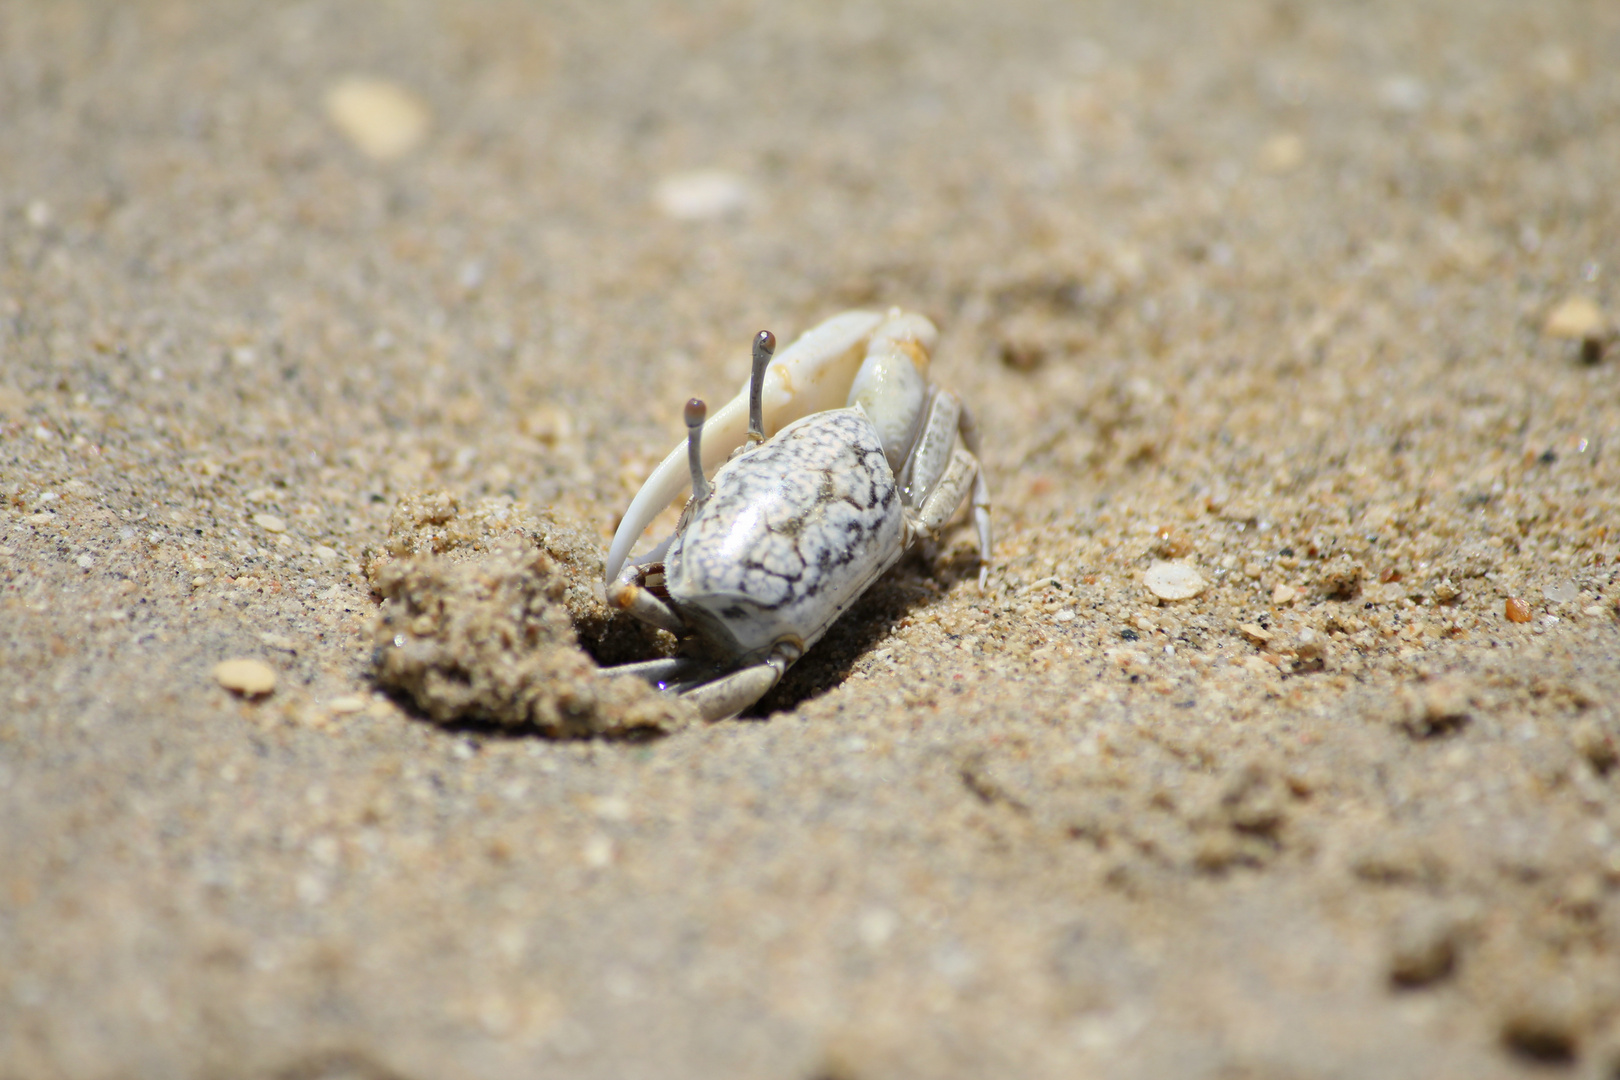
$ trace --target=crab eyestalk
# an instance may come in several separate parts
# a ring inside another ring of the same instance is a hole
[[[749,442],[758,443],[764,441],[763,396],[763,386],[765,373],[775,350],[776,340],[769,330],[762,330],[755,336],[752,357],[752,369],[749,390],[749,425],[747,436]]]
[[[762,434],[773,432],[808,414],[844,407],[851,382],[864,357],[869,336],[885,318],[879,312],[855,310],[839,314],[806,332],[770,360],[765,377],[742,387],[738,395],[708,417],[702,443],[708,469],[719,468],[735,450],[752,444],[748,436],[750,393],[757,386],[762,400]],[[635,495],[617,527],[604,564],[605,582],[613,582],[624,566],[636,541],[662,510],[686,489],[690,475],[686,449],[678,443],[661,461]]]
[[[688,457],[694,503],[701,503],[708,498],[711,488],[703,472],[701,445],[702,430],[707,414],[706,406],[703,400],[694,397],[685,404],[684,417],[688,430]]]

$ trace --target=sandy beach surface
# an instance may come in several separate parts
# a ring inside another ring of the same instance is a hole
[[[891,3],[11,0],[0,23],[0,1077],[347,1078],[1502,1077],[1620,1075],[1620,5],[1572,0]],[[846,307],[923,311],[942,329],[932,373],[976,410],[994,502],[996,560],[981,594],[971,529],[957,525],[905,557],[744,719],[713,724],[592,668],[659,647],[591,593],[611,530],[649,469],[682,437],[681,402],[736,394],[761,327],[786,340]],[[378,668],[384,616],[487,665],[418,699],[427,674]],[[530,696],[516,725],[489,714],[488,672],[514,656]],[[544,645],[489,652],[490,626]]]

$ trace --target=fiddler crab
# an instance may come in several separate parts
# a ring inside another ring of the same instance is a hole
[[[856,310],[838,314],[806,332],[774,360],[775,338],[765,330],[754,339],[751,378],[739,396],[707,419],[705,403],[694,398],[684,407],[688,438],[658,465],[635,496],[616,531],[604,567],[607,600],[639,619],[698,645],[705,658],[687,655],[609,667],[611,674],[635,674],[694,703],[707,720],[727,719],[760,699],[860,596],[919,539],[938,533],[970,494],[979,548],[982,590],[991,557],[989,501],[972,414],[957,396],[930,383],[927,368],[938,331],[926,317],[892,308],[886,313]],[[655,517],[690,484],[692,492],[673,534],[637,560],[628,561],[630,549]]]

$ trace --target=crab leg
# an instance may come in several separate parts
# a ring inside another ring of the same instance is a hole
[[[993,553],[992,546],[990,516],[990,497],[985,475],[977,425],[968,407],[964,404],[961,409],[959,430],[965,447],[973,457],[975,466],[974,485],[971,505],[980,551],[979,589],[982,593],[985,589]]]
[[[935,533],[947,522],[971,489],[971,509],[980,549],[980,589],[985,588],[992,552],[989,491],[980,460],[978,429],[970,411],[953,393],[937,391],[900,479],[908,509],[913,513],[905,544],[910,545],[918,535]],[[955,448],[958,435],[965,450]]]
[[[609,585],[606,590],[608,602],[640,620],[677,636],[685,635],[689,631],[674,609],[634,580],[619,580]],[[626,572],[625,579],[637,576],[632,572]]]
[[[611,666],[602,669],[605,673],[613,675],[631,675],[639,677],[661,689],[667,689],[705,671],[705,664],[687,657],[677,656]]]
[[[792,421],[812,413],[843,406],[856,370],[864,359],[864,341],[885,318],[878,312],[852,311],[834,317],[809,330],[771,360],[760,383],[763,433],[767,438]],[[605,581],[612,582],[624,564],[632,546],[655,517],[690,485],[686,445],[676,447],[654,470],[630,504],[617,529],[605,563]],[[747,440],[751,387],[745,387],[739,395],[709,417],[702,430],[702,463],[705,473],[714,470]]]
[[[705,720],[714,721],[729,719],[757,701],[775,686],[792,662],[790,658],[777,654],[773,654],[764,660],[683,692],[680,696],[696,705]]]
[[[782,646],[760,661],[715,677],[712,666],[691,657],[680,656],[612,666],[602,669],[607,674],[636,676],[660,689],[671,691],[695,705],[705,720],[716,721],[733,717],[768,693],[797,658],[797,652],[792,646]]]

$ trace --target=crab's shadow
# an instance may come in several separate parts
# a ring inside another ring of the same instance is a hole
[[[848,678],[856,663],[912,612],[939,601],[959,582],[977,580],[978,562],[975,551],[956,547],[936,554],[925,548],[922,552],[908,555],[871,587],[785,675],[771,691],[742,713],[742,719],[764,719],[777,712],[788,711],[837,687]]]

